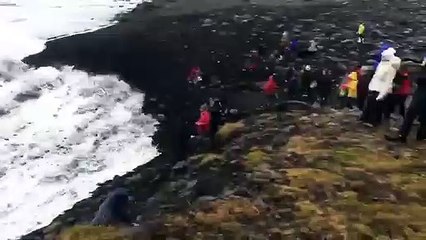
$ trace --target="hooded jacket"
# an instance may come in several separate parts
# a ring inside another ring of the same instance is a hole
[[[388,94],[392,92],[393,84],[393,80],[396,74],[400,67],[401,63],[401,59],[395,56],[396,51],[392,48],[389,48],[382,53],[382,57],[380,62],[372,79],[369,85],[369,90],[379,92],[379,94],[376,100],[381,100]]]
[[[358,74],[355,70],[348,75],[347,87],[348,93],[348,97],[351,98],[357,98],[357,92],[358,78]]]

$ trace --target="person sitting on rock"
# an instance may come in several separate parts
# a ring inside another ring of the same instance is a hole
[[[199,66],[196,66],[192,67],[189,74],[187,78],[188,82],[192,84],[196,84],[201,81],[202,81],[202,74],[201,70]]]
[[[382,53],[382,58],[380,63],[377,68],[375,73],[369,85],[369,92],[367,98],[367,104],[365,108],[361,117],[361,120],[369,126],[376,126],[380,124],[382,120],[383,110],[383,101],[386,96],[392,91],[393,85],[393,81],[395,77],[396,73],[399,69],[401,64],[401,59],[395,55],[396,51],[392,48],[389,48]]]
[[[122,188],[118,188],[111,192],[103,202],[100,206],[94,218],[91,223],[93,225],[112,225],[127,224],[131,224],[131,220],[128,211],[131,198],[128,193],[127,189]]]
[[[365,25],[363,22],[361,22],[358,28],[357,34],[358,36],[358,43],[365,43],[365,36],[366,32]]]
[[[426,140],[426,57],[422,64],[422,68],[416,80],[417,88],[413,96],[413,98],[408,108],[402,125],[397,135],[385,135],[385,139],[392,141],[399,141],[403,143],[407,142],[407,138],[411,131],[414,121],[418,116],[420,124],[418,129],[416,137],[417,141],[422,141]]]
[[[211,121],[211,114],[206,104],[203,104],[200,108],[200,116],[197,122],[196,123],[197,131],[199,135],[206,135],[210,133]]]

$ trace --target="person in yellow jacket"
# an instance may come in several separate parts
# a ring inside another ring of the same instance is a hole
[[[358,43],[364,43],[365,41],[365,33],[366,29],[365,28],[365,24],[362,22],[363,23],[359,23],[361,24],[359,25],[357,33],[358,37]]]
[[[347,105],[348,108],[353,109],[356,104],[357,100],[357,95],[358,77],[358,73],[357,71],[353,71],[348,75],[347,86],[347,96],[348,100]]]

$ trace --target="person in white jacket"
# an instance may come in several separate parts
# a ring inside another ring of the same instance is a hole
[[[381,53],[381,61],[378,66],[374,75],[369,85],[369,91],[367,99],[367,104],[363,112],[361,119],[364,122],[376,126],[380,124],[382,119],[383,111],[383,101],[388,94],[392,92],[393,84],[393,80],[396,74],[400,67],[401,63],[401,59],[395,55],[396,51],[392,48],[389,48]]]

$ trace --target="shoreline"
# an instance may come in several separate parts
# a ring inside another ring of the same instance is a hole
[[[93,192],[92,197],[77,203],[69,210],[57,217],[49,226],[26,235],[21,239],[44,239],[45,235],[56,233],[70,225],[90,221],[97,209],[101,199],[112,189],[118,187],[127,187],[136,199],[137,205],[134,209],[134,219],[143,218],[149,207],[149,201],[170,179],[175,182],[180,170],[176,165],[186,159],[186,151],[182,151],[182,142],[175,139],[188,139],[190,134],[187,128],[191,128],[196,117],[199,104],[206,95],[223,94],[230,104],[230,108],[237,108],[244,112],[252,112],[266,101],[262,94],[246,90],[255,89],[255,82],[247,81],[239,68],[245,53],[263,43],[272,49],[278,41],[280,36],[279,30],[299,28],[301,40],[306,41],[317,36],[319,32],[304,32],[303,28],[313,29],[315,17],[325,17],[318,14],[328,9],[338,9],[346,7],[342,2],[321,1],[316,12],[311,9],[305,9],[303,4],[290,6],[287,2],[267,1],[270,5],[257,5],[249,2],[233,0],[224,4],[218,0],[212,2],[195,4],[196,0],[176,1],[165,0],[141,4],[130,13],[122,15],[118,24],[92,32],[67,37],[48,42],[46,50],[41,53],[27,58],[25,62],[35,66],[52,65],[73,65],[77,68],[94,73],[108,73],[117,74],[129,84],[145,92],[144,113],[151,114],[161,122],[153,138],[154,145],[158,145],[160,155],[149,162],[124,175],[103,183]],[[324,56],[317,56],[309,61],[318,66],[329,66],[337,61],[339,74],[356,59],[368,60],[376,46],[368,43],[364,50],[364,56],[355,56],[349,51],[340,60],[336,57],[325,62],[317,61]],[[192,95],[188,90],[185,77],[190,67],[195,64],[200,65],[208,77],[205,90],[201,90],[200,94]],[[299,20],[306,20],[298,22],[307,26],[286,26],[277,30],[277,22],[289,22]],[[211,194],[197,193],[194,197],[218,194],[222,189],[213,189]],[[204,181],[202,187],[214,185],[218,179]],[[297,9],[278,21],[280,15],[293,8]],[[213,77],[220,79],[220,84],[214,84]],[[258,81],[265,79],[266,73],[262,73]],[[260,21],[260,26],[255,26],[254,21]],[[234,16],[241,12],[241,19]],[[349,34],[345,28],[342,34]],[[249,21],[246,26],[241,21]],[[217,37],[212,30],[219,33]],[[216,48],[220,51],[212,53]],[[333,28],[327,29],[333,33]],[[354,9],[359,7],[356,3]],[[214,63],[221,61],[220,65]],[[253,35],[253,29],[257,36]]]

